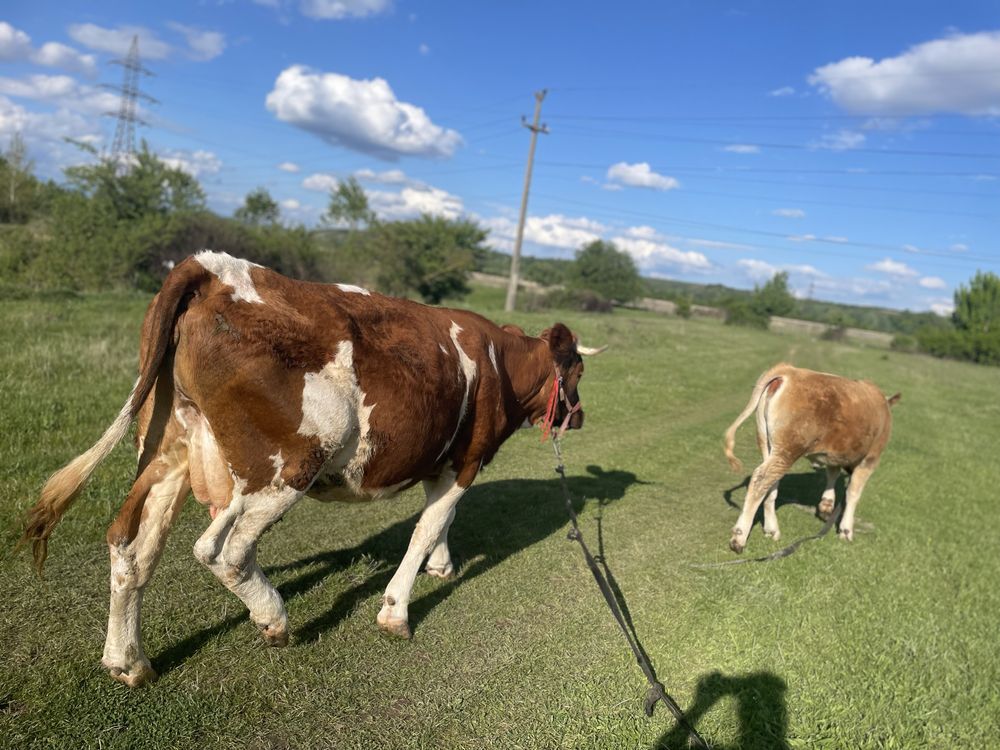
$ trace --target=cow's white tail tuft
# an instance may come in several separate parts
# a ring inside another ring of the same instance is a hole
[[[734,452],[735,436],[739,427],[757,407],[762,395],[769,384],[781,376],[778,371],[787,366],[779,364],[761,375],[754,387],[750,399],[745,408],[727,430],[724,437],[724,452],[732,470],[738,473],[743,471],[743,464]]]

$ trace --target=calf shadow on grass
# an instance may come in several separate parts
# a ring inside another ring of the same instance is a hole
[[[794,474],[787,474],[779,481],[778,496],[776,502],[776,510],[786,505],[817,508],[826,486],[826,470],[815,470]],[[741,502],[734,501],[733,495],[739,490],[748,488],[752,475],[747,475],[742,482],[723,491],[722,497],[729,506],[738,510],[742,510],[745,493],[742,494]],[[842,471],[835,486],[837,504],[842,505],[846,498],[846,476]],[[758,510],[755,522],[763,516],[763,503]]]
[[[409,604],[409,623],[416,631],[421,620],[459,586],[483,574],[513,555],[563,529],[568,521],[559,477],[545,480],[527,479],[500,480],[473,485],[461,500],[449,534],[449,545],[458,575],[437,585],[434,589]],[[306,593],[330,577],[362,560],[372,561],[371,572],[337,595],[329,610],[305,624],[290,623],[294,641],[311,643],[350,615],[360,603],[385,589],[403,556],[420,513],[393,524],[353,547],[319,553],[282,565],[265,567],[264,571],[270,578],[292,573],[292,577],[276,585],[286,603]],[[646,484],[630,471],[606,470],[590,464],[585,475],[567,476],[575,512],[580,512],[586,500],[597,500],[603,506],[622,498],[631,485]],[[189,636],[153,659],[154,666],[162,673],[172,669],[215,637],[249,620],[244,611]]]
[[[713,750],[787,750],[787,713],[785,701],[786,682],[771,672],[762,671],[743,675],[725,675],[719,672],[712,672],[701,677],[697,683],[695,699],[685,713],[689,722],[697,728],[698,722],[720,700],[731,696],[736,701],[739,727],[737,739],[731,745],[717,745],[708,738]],[[683,727],[678,726],[661,736],[651,750],[679,750],[688,748],[688,733]]]

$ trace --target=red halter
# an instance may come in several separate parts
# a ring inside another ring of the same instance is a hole
[[[572,415],[576,412],[581,410],[581,404],[579,400],[574,404],[570,404],[569,400],[564,391],[562,378],[556,369],[547,405],[545,415],[542,422],[542,431],[541,442],[545,441],[552,432],[556,416],[558,402],[562,401],[567,407],[567,412],[559,429],[554,433],[554,438],[561,438],[567,429]]]

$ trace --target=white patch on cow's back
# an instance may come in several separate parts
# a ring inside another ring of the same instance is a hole
[[[491,363],[494,370],[497,375],[499,375],[494,343],[491,341],[488,348],[488,352]]]
[[[360,389],[353,364],[353,343],[347,340],[340,342],[335,359],[317,373],[306,373],[302,399],[303,416],[297,434],[317,438],[328,455],[327,472],[343,472],[344,479],[353,492],[359,493],[366,466],[372,455],[374,446],[370,438],[370,416],[376,404],[364,405],[366,394]]]
[[[469,398],[472,385],[477,373],[476,363],[466,354],[459,343],[458,336],[463,330],[460,325],[453,321],[449,333],[458,354],[459,360],[458,376],[464,379],[465,389],[459,415],[454,432],[443,448],[437,459],[443,457],[456,437],[465,417],[468,407]]]
[[[336,284],[337,288],[344,292],[361,294],[366,296],[370,296],[370,291],[364,288],[355,285],[338,283]]]
[[[237,301],[243,301],[262,304],[263,302],[254,285],[249,271],[253,267],[263,267],[243,259],[236,258],[226,253],[205,250],[195,254],[195,260],[207,270],[217,276],[221,282],[233,288],[232,300]]]

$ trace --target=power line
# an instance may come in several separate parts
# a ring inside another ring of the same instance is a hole
[[[138,45],[138,35],[134,35],[127,57],[123,59],[112,60],[111,64],[121,65],[123,69],[123,84],[119,87],[103,84],[104,88],[121,92],[120,106],[117,114],[104,113],[109,116],[117,116],[116,128],[111,150],[111,159],[121,170],[127,170],[133,161],[136,149],[135,140],[135,123],[147,125],[137,114],[137,99],[142,99],[152,104],[159,102],[139,90],[139,75],[153,76],[153,73],[141,64]]]

